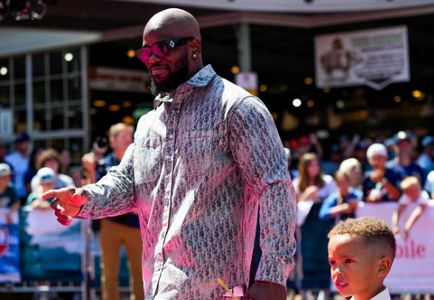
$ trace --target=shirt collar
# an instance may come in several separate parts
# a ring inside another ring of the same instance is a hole
[[[214,70],[210,64],[208,64],[200,70],[191,78],[185,83],[196,87],[203,87],[207,86],[210,82],[216,75],[215,71]]]
[[[216,75],[216,73],[210,64],[208,64],[197,72],[196,74],[183,84],[177,87],[175,94],[180,90],[191,90],[192,87],[203,87],[207,86]],[[160,104],[164,102],[169,103],[173,103],[173,95],[166,93],[162,93],[164,94],[159,94],[155,97],[154,102],[154,109],[156,109]]]
[[[384,289],[384,290],[373,297],[369,300],[391,300],[390,294],[387,288]],[[349,300],[355,300],[354,296]]]

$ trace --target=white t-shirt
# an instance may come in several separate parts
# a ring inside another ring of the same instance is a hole
[[[408,205],[412,203],[420,205],[427,205],[429,200],[429,196],[427,192],[425,191],[421,191],[421,192],[418,199],[415,201],[411,200],[406,194],[402,194],[402,195],[399,200],[399,204],[404,205]]]

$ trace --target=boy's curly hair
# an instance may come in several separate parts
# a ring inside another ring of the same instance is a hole
[[[368,244],[377,246],[379,248],[388,252],[393,260],[395,256],[396,248],[396,241],[393,233],[386,223],[374,217],[363,217],[355,219],[350,218],[340,222],[328,233],[328,238],[338,235],[348,234],[357,237],[359,237]]]

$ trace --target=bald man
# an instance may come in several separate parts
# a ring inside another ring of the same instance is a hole
[[[66,189],[47,192],[44,198],[58,198],[53,207],[60,223],[67,224],[73,216],[96,219],[130,212],[134,207],[139,211],[143,248],[142,263],[145,299],[208,299],[221,299],[226,292],[216,279],[220,278],[230,287],[251,287],[243,292],[249,300],[286,300],[285,282],[293,265],[292,259],[295,249],[294,231],[295,208],[294,191],[288,172],[285,153],[271,115],[261,101],[234,84],[218,76],[210,65],[203,66],[201,37],[198,23],[192,15],[180,9],[167,9],[153,16],[145,26],[142,47],[137,53],[138,58],[145,64],[151,76],[155,95],[154,110],[141,117],[137,126],[133,144],[128,148],[119,166],[110,169],[107,175],[94,184],[78,189]],[[258,212],[261,228],[260,234],[262,255],[254,283],[248,283]]]

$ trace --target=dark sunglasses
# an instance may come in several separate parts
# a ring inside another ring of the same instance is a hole
[[[176,39],[172,39],[160,41],[156,43],[151,46],[146,46],[137,50],[136,51],[136,56],[141,62],[146,64],[146,63],[150,58],[152,54],[159,58],[163,58],[168,55],[171,50],[178,46],[186,44],[190,39],[193,39],[193,37],[186,37],[184,38]]]

